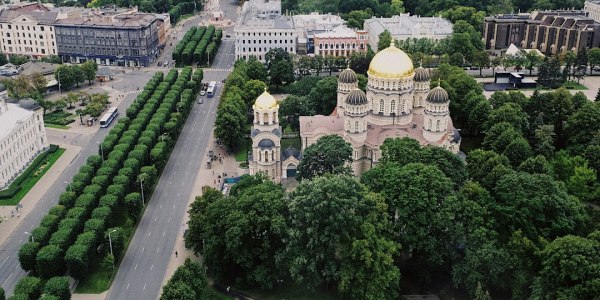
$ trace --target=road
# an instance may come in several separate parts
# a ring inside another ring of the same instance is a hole
[[[21,267],[18,260],[18,252],[21,245],[27,241],[27,237],[23,232],[30,231],[39,224],[50,208],[58,203],[59,195],[64,192],[67,184],[65,182],[71,182],[72,178],[86,161],[90,155],[98,153],[98,145],[108,133],[109,129],[101,129],[95,134],[90,136],[86,135],[66,133],[63,138],[65,143],[82,146],[82,150],[66,169],[62,172],[54,185],[50,187],[38,202],[36,206],[22,221],[12,234],[0,247],[0,279],[1,287],[4,288],[7,295],[12,295],[15,286],[19,280],[28,274]],[[128,94],[118,107],[119,111],[122,112],[119,117],[124,116],[126,110],[136,97],[136,94]],[[48,130],[48,135],[50,135],[50,140],[55,140],[52,135],[57,135],[57,132]],[[60,132],[57,137],[60,139]]]
[[[177,239],[181,238],[182,220],[188,209],[188,201],[192,196],[192,191],[196,175],[201,166],[213,128],[216,115],[216,110],[222,91],[223,84],[219,84],[214,98],[205,100],[203,104],[196,103],[183,129],[175,147],[142,217],[108,293],[107,299],[145,300],[158,298],[169,261],[174,252],[174,247]],[[230,38],[224,38],[210,69],[204,71],[204,81],[214,80],[219,82],[227,77],[234,62],[234,40]],[[221,6],[235,6],[235,1],[228,0]],[[235,7],[224,7],[226,13],[236,12]]]

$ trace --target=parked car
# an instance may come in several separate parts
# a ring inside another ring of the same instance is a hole
[[[203,104],[203,98],[198,98],[198,104]]]
[[[206,92],[205,90],[201,90],[200,95],[203,96],[207,93]]]
[[[161,65],[162,67],[162,63],[160,60],[158,63],[159,68]]]

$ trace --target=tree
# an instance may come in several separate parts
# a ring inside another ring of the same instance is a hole
[[[304,150],[303,158],[297,168],[298,173],[297,176],[298,180],[311,179],[328,173],[333,174],[347,174],[352,172],[347,165],[352,161],[352,149],[350,144],[337,135],[327,135],[318,139],[316,143],[309,146]]]
[[[472,179],[479,182],[483,186],[489,189],[493,188],[501,177],[506,174],[512,173],[512,169],[509,161],[507,157],[493,151],[489,151],[478,149],[471,151],[467,157],[467,170]]]
[[[40,248],[39,243],[32,242],[28,242],[23,245],[19,250],[19,261],[22,268],[27,271],[34,270],[36,261],[36,256]]]
[[[193,202],[189,211],[188,232],[185,238],[186,244],[193,250],[196,255],[203,253],[204,245],[205,245],[203,236],[207,234],[205,227],[207,214],[207,208],[211,203],[216,202],[222,198],[223,198],[223,194],[219,191],[209,187],[202,195],[203,196],[196,197],[195,201]]]
[[[546,158],[542,154],[534,157],[530,157],[523,162],[519,165],[518,170],[522,172],[526,172],[532,174],[545,174],[553,177],[554,173],[552,167]]]
[[[311,106],[315,111],[316,114],[327,115],[331,114],[335,108],[337,104],[337,79],[334,77],[326,77],[317,82],[308,95],[308,99],[310,102]]]
[[[525,52],[524,50],[520,50],[526,53],[522,54],[524,55],[525,61],[524,67],[529,70],[531,76],[534,68],[536,68],[542,61],[543,57],[539,55],[536,51],[531,51]]]
[[[71,73],[73,74],[73,81],[76,86],[79,87],[79,84],[84,82],[86,79],[85,73],[82,68],[78,65],[69,65],[71,66],[67,66],[71,69]]]
[[[30,299],[37,299],[41,296],[42,286],[40,278],[27,276],[22,278],[16,285],[15,288],[14,293],[17,294],[27,295]]]
[[[237,148],[243,140],[246,121],[246,117],[242,108],[233,102],[232,102],[226,100],[220,104],[215,123],[215,136],[227,147],[232,150],[236,150]]]
[[[348,27],[354,28],[361,29],[363,28],[364,20],[368,19],[372,17],[372,10],[371,10],[367,8],[366,10],[356,10],[352,11],[347,14],[346,14],[344,18],[347,22]]]
[[[480,50],[474,52],[472,57],[471,60],[473,64],[479,68],[480,74],[480,78],[482,75],[482,69],[485,67],[489,66],[490,62],[489,56],[486,51]]]
[[[567,137],[567,146],[576,152],[581,152],[585,146],[590,143],[595,133],[600,131],[600,102],[596,102],[594,103],[588,102],[568,117],[565,129],[565,132]]]
[[[242,97],[245,103],[248,108],[252,106],[252,105],[258,97],[259,96],[267,89],[267,85],[262,81],[258,80],[250,80],[245,83],[245,84],[243,88],[243,92]]]
[[[340,291],[365,299],[394,298],[400,274],[398,270],[390,261],[397,248],[386,239],[383,230],[390,224],[385,213],[387,209],[381,197],[373,193],[369,193],[364,186],[351,177],[338,175],[320,177],[307,181],[301,182],[291,196],[289,204],[290,213],[289,224],[289,239],[286,250],[286,256],[292,278],[299,283],[311,288],[323,285],[338,283]],[[364,277],[368,274],[378,282]],[[373,259],[370,263],[363,261],[369,258]]]
[[[246,73],[249,79],[252,80],[257,80],[265,82],[267,82],[267,78],[268,74],[267,70],[264,64],[258,60],[257,61],[256,57],[252,56],[247,63],[246,68]]]
[[[54,74],[55,78],[58,82],[59,86],[65,89],[69,89],[71,87],[75,84],[75,78],[76,74],[73,73],[73,68],[70,66],[64,65],[60,65],[56,70]]]
[[[265,56],[270,83],[279,86],[284,82],[289,83],[294,80],[293,65],[291,57],[288,52],[281,48],[275,48],[268,51]]]
[[[535,130],[535,140],[534,149],[536,153],[543,155],[548,158],[552,157],[554,153],[555,147],[554,149],[555,140],[554,142],[555,135],[554,130],[554,126],[550,125],[540,125]]]
[[[163,287],[163,290],[161,295],[160,300],[191,300],[200,299],[192,289],[190,286],[182,282],[179,281],[172,284],[168,284]]]
[[[528,115],[523,111],[519,105],[512,103],[507,103],[493,110],[492,110],[487,121],[484,126],[489,129],[494,125],[500,123],[505,122],[510,124],[517,130],[521,132],[525,132],[529,128]]]
[[[574,197],[568,194],[564,185],[556,181],[552,177],[542,174],[514,173],[503,176],[498,182],[494,190],[496,201],[490,208],[497,223],[497,231],[502,236],[507,237],[516,230],[521,230],[524,236],[532,240],[537,240],[541,237],[547,239],[551,239],[576,232],[581,229],[587,218],[583,205]]]
[[[8,61],[7,57],[5,53],[0,52],[0,65],[4,65],[8,63]]]
[[[36,260],[36,271],[39,276],[44,279],[49,278],[63,274],[66,268],[65,267],[63,257],[63,252],[58,246],[54,245],[48,245],[42,248],[41,248],[37,255]]]
[[[588,55],[588,60],[591,70],[592,74],[594,70],[594,67],[600,65],[600,48],[593,48],[589,50]]]
[[[509,143],[504,150],[502,154],[506,156],[514,167],[518,166],[527,159],[533,155],[531,147],[526,139],[522,137],[518,137]]]
[[[392,41],[392,37],[390,32],[386,29],[380,34],[379,33],[379,37],[377,45],[377,52],[378,52],[389,47],[391,45]]]
[[[39,94],[39,95],[43,95],[46,92],[48,80],[41,74],[39,73],[33,73],[29,78],[33,91]]]
[[[51,277],[46,283],[43,290],[44,294],[56,296],[60,300],[71,300],[71,294],[69,285],[69,281],[67,277]]]
[[[599,233],[597,230],[586,238],[572,235],[557,238],[549,244],[541,251],[542,267],[532,286],[532,296],[536,298],[545,299],[564,299],[568,298],[579,299],[592,299],[597,297],[597,293],[600,288],[600,274],[597,272],[600,267],[600,244]]]
[[[300,122],[299,120],[300,116],[308,116],[315,115],[315,112],[307,98],[302,96],[290,95],[284,99],[280,105],[279,112],[280,117],[280,121],[283,127],[289,126],[294,131],[299,133],[300,126]]]
[[[49,55],[51,56],[42,57],[40,60],[44,62],[56,64],[61,64],[63,63],[61,57],[57,55]]]
[[[556,88],[560,86],[565,82],[566,78],[561,71],[560,61],[557,57],[553,57],[549,58],[547,56],[540,65],[538,69],[538,82],[547,87],[552,88]]]
[[[87,81],[88,79],[89,84],[91,84],[93,80],[95,80],[98,67],[96,63],[93,61],[87,61],[85,62],[79,66],[79,68],[83,73],[84,76]]]
[[[9,60],[9,62],[15,65],[21,65],[26,63],[30,60],[28,56],[17,54],[15,55],[10,55]]]

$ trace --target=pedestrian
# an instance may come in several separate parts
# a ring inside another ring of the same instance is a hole
[[[175,253],[176,257],[178,257],[178,252],[176,250]]]

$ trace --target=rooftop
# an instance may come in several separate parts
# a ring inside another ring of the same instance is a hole
[[[449,21],[441,17],[429,17],[411,16],[408,14],[394,15],[390,18],[372,18],[365,21],[365,29],[369,28],[377,34],[381,33],[386,29],[390,32],[392,36],[408,36],[431,35],[442,35],[444,36],[452,34],[452,23]]]
[[[33,112],[22,108],[16,104],[12,104],[8,103],[7,106],[8,110],[0,114],[0,140],[2,140],[8,136],[12,131],[18,127],[17,125],[28,120],[33,114]]]
[[[31,61],[21,65],[22,70],[20,74],[26,76],[30,76],[34,74],[39,73],[43,75],[51,74],[54,73],[57,68],[58,68],[59,64],[55,64],[38,61]]]
[[[145,27],[151,24],[151,23],[158,18],[153,14],[147,13],[139,13],[136,12],[132,13],[127,13],[112,15],[107,15],[99,13],[95,14],[88,14],[80,16],[81,17],[68,18],[57,20],[55,24],[59,26],[61,25],[68,26],[68,25],[85,27],[92,26],[114,27],[123,28],[123,27],[136,28]]]
[[[345,26],[339,26],[333,29],[333,30],[315,34],[314,37],[317,38],[355,38],[356,36],[356,31]]]
[[[281,1],[251,0],[244,3],[244,4],[236,25],[236,30],[245,29],[293,29],[294,25],[292,20],[290,17],[281,15]]]

